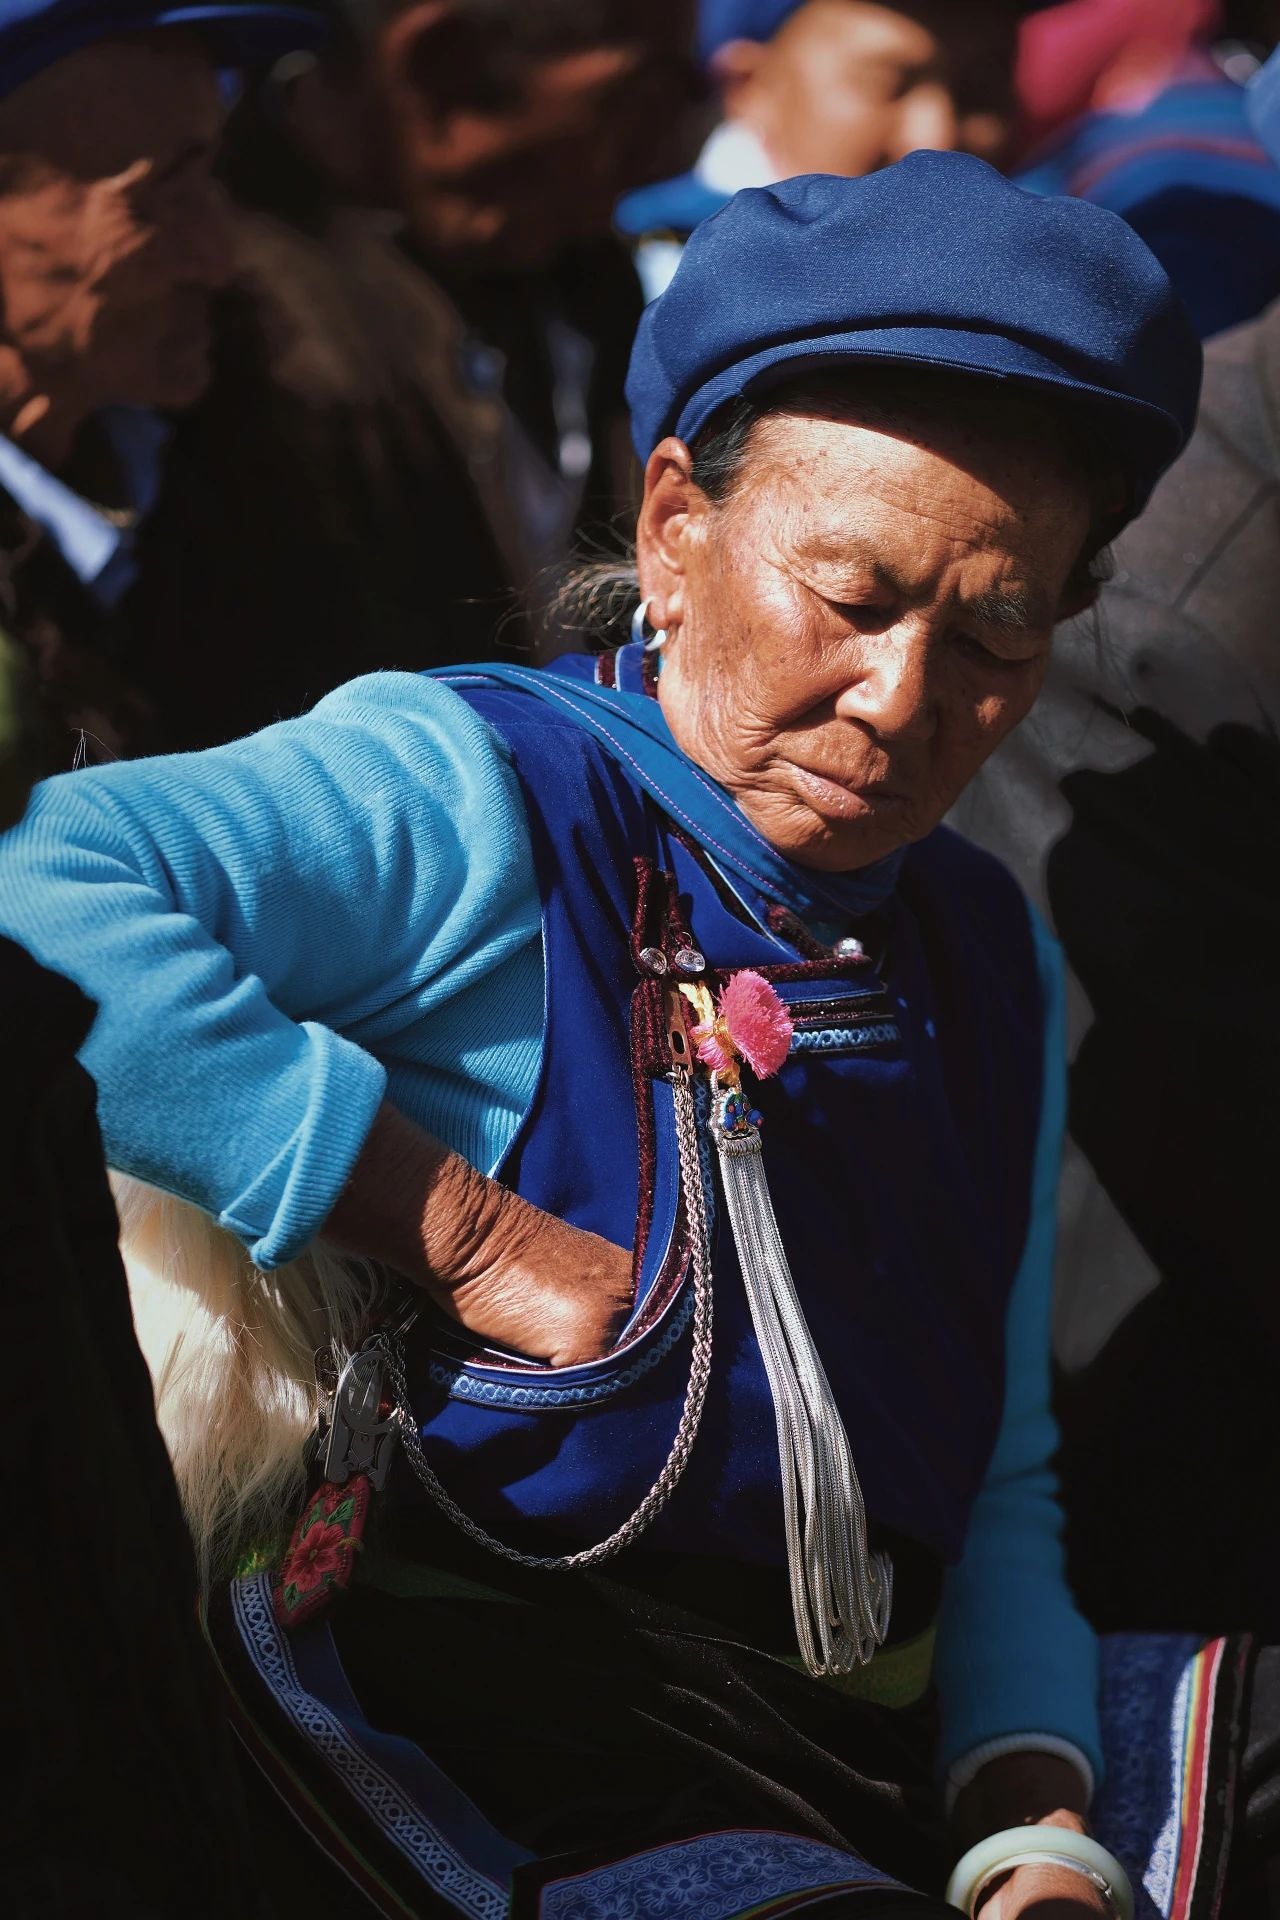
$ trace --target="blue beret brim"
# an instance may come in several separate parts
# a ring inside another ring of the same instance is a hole
[[[690,443],[729,401],[757,395],[809,369],[848,363],[897,362],[1023,386],[1069,406],[1107,447],[1126,486],[1130,514],[1140,510],[1160,474],[1184,445],[1195,419],[1202,361],[1199,341],[1183,306],[1154,255],[1122,219],[1087,202],[1029,194],[971,155],[917,151],[895,165],[858,179],[814,174],[739,193],[692,234],[670,287],[644,311],[626,381],[635,445],[642,462],[669,433]]]
[[[1135,398],[1119,402],[1114,391],[1075,377],[1019,341],[985,333],[911,327],[876,329],[832,335],[819,342],[800,340],[783,343],[755,355],[708,382],[672,430],[688,444],[725,403],[740,396],[754,398],[809,371],[829,370],[835,364],[889,362],[970,374],[983,379],[1051,390],[1060,397],[1068,390],[1083,414],[1098,411],[1100,428],[1115,430],[1118,407],[1125,409],[1127,433],[1134,436],[1133,451],[1159,472],[1176,457],[1186,439],[1183,427],[1160,407]]]
[[[273,59],[290,50],[315,48],[332,35],[332,23],[320,13],[305,7],[222,0],[222,4],[145,4],[141,0],[12,0],[0,5],[0,94],[11,92],[66,55],[99,41],[165,29],[187,29],[205,37],[216,59],[231,67]]]

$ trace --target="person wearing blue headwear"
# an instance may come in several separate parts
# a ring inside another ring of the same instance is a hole
[[[1031,191],[1082,196],[1123,216],[1155,252],[1184,300],[1203,340],[1255,317],[1280,294],[1280,167],[1251,124],[1246,88],[1216,64],[1207,32],[1201,44],[1190,48],[1174,77],[1132,104],[1088,112],[1022,162],[1016,178]],[[1141,72],[1141,49],[1133,64]]]
[[[741,194],[698,230],[637,337],[627,387],[645,486],[634,559],[584,589],[598,651],[542,673],[493,666],[356,680],[302,718],[210,752],[98,769],[47,783],[0,854],[0,920],[101,1003],[84,1059],[98,1079],[109,1158],[139,1182],[125,1194],[132,1257],[177,1282],[181,1339],[156,1357],[160,1413],[211,1583],[209,1630],[253,1774],[264,1886],[324,1912],[701,1916],[807,1912],[942,1920],[953,1904],[992,1920],[1129,1913],[1126,1865],[1086,1832],[1089,1804],[1135,1874],[1176,1870],[1188,1899],[1218,1884],[1225,1802],[1178,1797],[1186,1738],[1216,1767],[1230,1762],[1241,1661],[1121,1648],[1104,1663],[1064,1584],[1047,1387],[1053,1208],[1062,1108],[1060,961],[1004,870],[938,824],[980,764],[1035,703],[1056,617],[1091,600],[1099,549],[1138,511],[1191,430],[1201,352],[1161,268],[1121,221],[1084,203],[1027,196],[975,158],[919,153],[860,182],[816,175]],[[1124,1705],[1108,1803],[1109,1697]]]
[[[650,299],[667,284],[688,234],[738,190],[814,171],[857,177],[895,162],[914,149],[959,150],[997,161],[1013,124],[1013,70],[1022,0],[769,0],[699,0],[699,53],[720,97],[721,115],[691,172],[630,193],[617,207],[616,223],[637,245],[637,266]]]
[[[121,0],[0,0],[0,611],[36,682],[45,715],[43,762],[49,771],[156,745],[147,693],[127,662],[123,603],[138,574],[138,537],[159,493],[172,416],[198,401],[212,377],[210,306],[232,271],[227,213],[213,173],[225,113],[219,73],[322,41],[326,23],[305,7],[240,0],[194,5]]]

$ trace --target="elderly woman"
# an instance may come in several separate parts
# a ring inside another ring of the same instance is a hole
[[[257,1780],[264,1870],[280,1899],[325,1912],[590,1915],[931,1914],[963,1842],[952,1899],[990,1920],[1125,1912],[1124,1872],[1084,1831],[1100,1753],[1095,1646],[1063,1585],[1049,1456],[1048,1335],[1053,1199],[1062,1096],[1058,959],[1003,870],[937,824],[973,772],[1034,703],[1058,617],[1089,602],[1093,561],[1183,443],[1196,403],[1199,350],[1157,264],[1123,224],[1090,205],[1029,198],[974,159],[920,153],[861,182],[813,176],[741,195],[699,231],[637,340],[629,389],[645,480],[627,644],[544,675],[507,668],[363,679],[258,737],[203,754],[78,773],[46,785],[3,855],[4,923],[101,1004],[89,1046],[112,1163],[204,1211],[250,1258],[181,1271],[207,1337],[196,1367],[171,1353],[158,1384],[190,1513],[216,1570],[211,1636]]]

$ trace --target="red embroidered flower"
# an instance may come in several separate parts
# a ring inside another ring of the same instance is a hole
[[[352,1543],[341,1525],[316,1523],[312,1525],[300,1539],[284,1571],[284,1578],[302,1595],[320,1586],[326,1576],[340,1572]]]
[[[350,1488],[329,1483],[323,1483],[319,1489],[311,1508],[311,1514],[327,1518],[337,1513],[344,1504],[352,1499]]]
[[[364,1535],[371,1493],[368,1475],[357,1472],[344,1487],[324,1482],[313,1494],[297,1522],[273,1586],[273,1604],[277,1620],[283,1628],[290,1631],[323,1609],[335,1591],[340,1591],[349,1585]]]

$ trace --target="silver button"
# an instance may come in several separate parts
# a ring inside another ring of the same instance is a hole
[[[668,970],[668,963],[666,955],[659,947],[647,947],[640,950],[639,955],[640,962],[653,973],[657,975],[664,975]]]
[[[677,970],[687,975],[701,975],[706,969],[706,962],[704,956],[694,948],[684,948],[675,953],[673,963]]]
[[[863,942],[855,936],[848,936],[837,941],[833,949],[836,958],[858,961],[866,959],[866,952]]]

